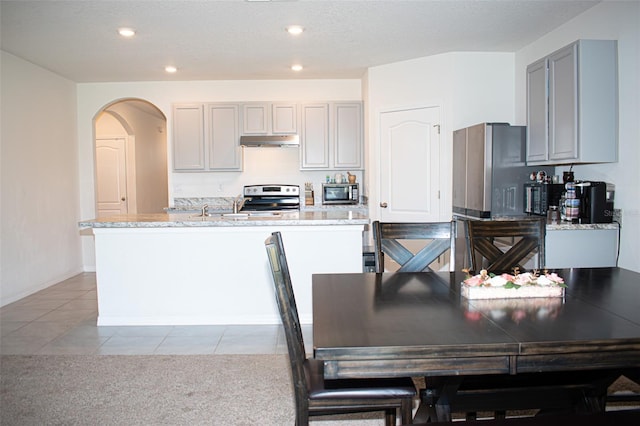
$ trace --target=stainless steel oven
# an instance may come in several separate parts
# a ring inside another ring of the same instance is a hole
[[[249,185],[244,187],[243,194],[245,201],[241,211],[245,212],[258,211],[296,211],[300,209],[300,189],[298,185],[289,185],[283,184],[281,185]]]

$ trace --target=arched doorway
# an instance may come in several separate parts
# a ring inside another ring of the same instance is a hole
[[[115,214],[130,213],[161,213],[168,204],[167,141],[166,134],[166,118],[160,110],[149,102],[138,99],[123,99],[109,104],[98,113],[94,121],[96,185],[96,209],[97,217],[103,217]]]

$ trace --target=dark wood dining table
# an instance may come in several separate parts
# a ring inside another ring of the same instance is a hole
[[[468,300],[460,294],[461,283],[465,277],[465,273],[368,273],[314,274],[312,279],[313,293],[313,333],[314,357],[324,360],[326,379],[377,377],[424,376],[508,375],[539,372],[593,371],[598,370],[639,372],[640,368],[640,273],[616,267],[612,268],[577,268],[553,270],[564,279],[567,287],[563,298],[527,298],[480,300]]]

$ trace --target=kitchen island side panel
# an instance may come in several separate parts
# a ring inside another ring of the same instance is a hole
[[[273,226],[182,228],[94,228],[96,251],[96,269],[98,300],[98,325],[186,325],[209,324],[280,324],[264,241],[274,230],[282,233],[301,322],[311,323],[311,277],[313,273],[342,272],[362,272],[362,233],[365,225],[343,225],[317,226]]]

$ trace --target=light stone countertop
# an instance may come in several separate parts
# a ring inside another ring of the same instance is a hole
[[[368,214],[358,210],[334,209],[333,210],[284,212],[274,215],[267,216],[258,214],[244,217],[227,217],[218,213],[213,213],[209,216],[203,218],[196,213],[169,213],[116,215],[99,219],[80,221],[78,227],[85,228],[157,228],[180,227],[223,227],[246,226],[315,226],[338,225],[364,225],[369,223]]]
[[[600,223],[588,224],[574,223],[560,220],[556,223],[546,222],[546,231],[565,230],[615,230],[619,229],[619,225],[617,222],[609,223]],[[458,214],[454,214],[454,219],[463,220],[523,220],[531,219],[533,220],[541,218],[536,216],[500,216],[489,218],[479,218]]]
[[[230,206],[233,204],[210,204],[205,203],[201,204],[185,205],[171,207],[167,207],[163,210],[168,214],[183,213],[189,213],[200,212],[204,204],[208,204],[208,209],[210,213],[227,213],[232,211]],[[344,210],[363,213],[368,213],[368,206],[363,204],[345,205],[317,205],[309,206],[302,204],[300,207],[300,211],[304,212],[313,211]]]
[[[619,229],[619,224],[614,222],[615,223],[606,223],[584,224],[565,222],[561,221],[557,223],[547,223],[546,227],[547,231],[562,230],[615,230]]]

